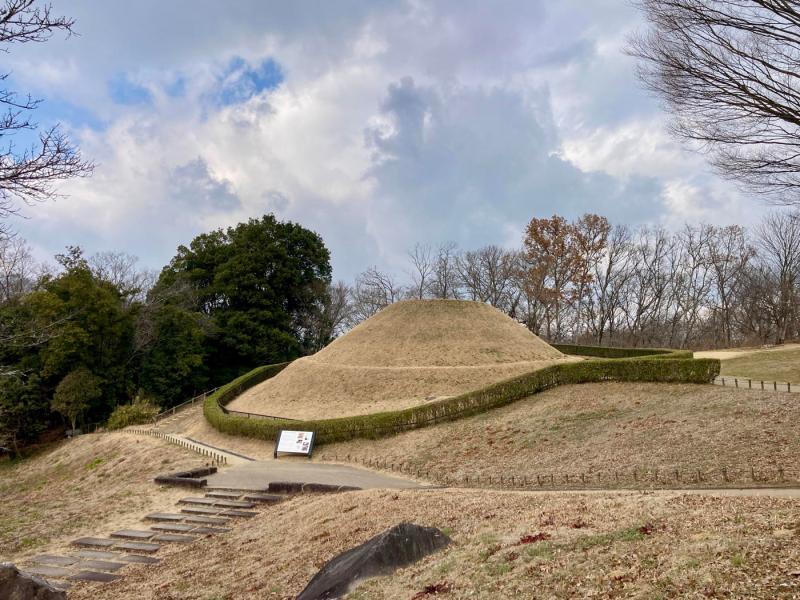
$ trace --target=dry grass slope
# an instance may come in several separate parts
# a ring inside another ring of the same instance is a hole
[[[800,439],[796,434],[796,425],[800,418],[800,405],[795,394],[734,390],[716,386],[618,383],[604,383],[559,387],[499,409],[464,419],[407,432],[382,440],[359,440],[322,446],[315,453],[322,460],[348,455],[409,463],[420,470],[446,473],[453,477],[476,476],[526,476],[588,473],[632,469],[695,469],[710,470],[722,467],[767,469],[781,466],[796,470],[800,459]]]
[[[483,303],[445,300],[399,302],[386,308],[316,354],[296,361],[277,376],[247,391],[229,405],[230,409],[294,418],[330,418],[405,408],[440,398],[454,395],[561,361],[578,360],[563,355],[498,310]]]
[[[101,535],[121,527],[135,525],[146,512],[167,508],[186,491],[159,487],[152,483],[152,478],[160,473],[196,467],[202,464],[197,455],[156,439],[119,433],[82,436],[60,444],[52,450],[18,463],[0,465],[0,560],[18,560],[43,551],[56,552],[76,537]]]
[[[721,375],[749,378],[756,380],[761,380],[800,383],[800,347],[793,346],[779,349],[773,349],[743,354],[729,359],[722,359],[721,364]]]
[[[582,597],[693,598],[697,597],[790,598],[800,593],[800,579],[791,575],[800,561],[800,507],[791,499],[741,497],[719,498],[662,493],[648,494],[527,494],[464,490],[380,492],[376,491],[298,498],[272,508],[225,535],[209,538],[178,550],[153,568],[132,571],[123,579],[101,588],[108,598],[120,600],[282,599],[294,597],[325,561],[403,520],[439,527],[453,537],[454,545],[390,576],[364,582],[348,596],[352,600],[428,598],[567,598]],[[97,587],[77,585],[69,592],[71,600],[97,599]],[[442,595],[416,595],[437,583],[451,591]]]

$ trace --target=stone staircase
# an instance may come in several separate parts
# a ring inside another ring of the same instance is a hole
[[[108,537],[83,537],[70,542],[74,550],[65,555],[42,554],[28,561],[28,565],[19,567],[21,571],[43,578],[56,588],[68,589],[73,581],[85,581],[102,583],[114,581],[123,576],[126,568],[138,564],[155,564],[161,561],[156,555],[165,544],[190,544],[202,537],[227,533],[240,522],[258,515],[258,509],[278,503],[290,497],[283,494],[269,494],[244,490],[215,490],[207,492],[204,496],[186,497],[179,500],[175,512],[158,512],[145,515],[142,520],[145,524],[143,529],[124,529],[112,532]]]

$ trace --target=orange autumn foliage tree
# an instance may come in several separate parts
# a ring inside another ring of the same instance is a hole
[[[548,339],[556,341],[561,340],[569,329],[575,335],[579,334],[568,320],[574,311],[567,309],[575,306],[579,308],[586,296],[593,279],[593,267],[602,257],[607,246],[610,227],[607,218],[592,214],[585,214],[574,222],[570,222],[558,215],[548,218],[533,218],[526,227],[523,243],[525,264],[522,275],[526,294],[537,309],[530,312],[528,326],[535,332],[544,332]]]

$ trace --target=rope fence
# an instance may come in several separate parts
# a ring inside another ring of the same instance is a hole
[[[779,466],[771,467],[735,467],[721,466],[713,469],[677,468],[642,469],[635,467],[615,470],[597,471],[549,472],[519,475],[493,474],[455,474],[450,470],[431,468],[399,460],[356,456],[347,454],[323,457],[338,462],[354,463],[373,469],[399,473],[445,486],[521,490],[552,489],[636,489],[644,487],[653,488],[766,487],[796,487],[800,482],[800,468]]]
[[[135,428],[131,429],[126,429],[125,432],[140,435],[148,435],[156,438],[161,439],[202,455],[203,456],[210,459],[213,465],[227,465],[227,456],[203,446],[154,429],[146,429]]]

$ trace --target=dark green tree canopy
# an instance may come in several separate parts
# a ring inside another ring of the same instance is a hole
[[[212,317],[216,330],[211,365],[231,369],[292,359],[305,352],[309,318],[323,301],[331,278],[330,255],[319,235],[291,222],[281,222],[270,214],[224,230],[218,230],[196,237],[188,247],[181,246],[169,265],[162,273],[157,288],[174,286],[183,280],[193,291],[194,309]]]

